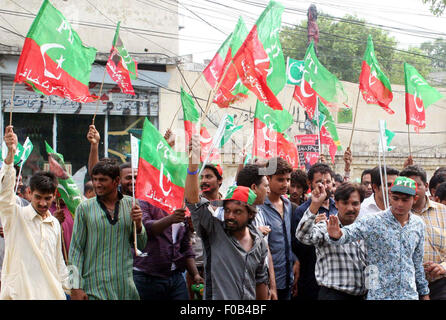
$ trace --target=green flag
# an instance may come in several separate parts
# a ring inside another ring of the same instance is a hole
[[[338,124],[351,123],[353,118],[352,108],[340,108],[339,112],[338,113],[337,122]]]
[[[415,68],[407,63],[405,63],[404,66],[405,76],[405,80],[406,124],[409,125],[411,124],[415,126],[415,130],[423,129],[426,125],[425,110],[428,106],[443,98],[444,97],[438,90],[433,87],[431,87]]]
[[[326,106],[319,99],[318,103],[319,117],[319,123],[320,129],[324,126],[327,130],[333,140],[334,144],[336,145],[338,150],[342,150],[342,148],[335,123],[333,118],[330,112]],[[317,124],[317,117],[314,117],[312,121],[316,126]]]
[[[77,206],[82,202],[82,196],[79,189],[76,184],[72,178],[67,172],[65,168],[64,158],[63,158],[62,154],[56,153],[45,140],[46,149],[48,156],[48,160],[49,164],[50,172],[54,173],[58,180],[58,187],[57,189],[70,212],[74,216]]]
[[[24,164],[31,153],[33,149],[33,145],[28,136],[25,141],[24,146],[19,143],[17,144],[17,148],[16,152],[14,156],[14,164],[18,164],[22,165]],[[3,140],[2,147],[2,157],[3,161],[6,158],[7,154],[7,147],[4,141]]]
[[[344,90],[342,83],[320,63],[315,53],[313,40],[308,47],[305,55],[304,64],[303,79],[305,83],[308,83],[311,88],[309,91],[302,92],[303,96],[309,97],[316,93],[319,96],[324,100],[330,103],[345,103],[347,100],[347,95]],[[300,88],[305,88],[303,83]]]
[[[385,120],[379,120],[380,137],[379,138],[379,149],[382,153],[383,148],[382,145],[382,141],[385,142],[386,147],[386,151],[391,151],[396,148],[394,146],[390,146],[390,142],[391,142],[395,135],[395,133],[387,129],[387,125]]]
[[[274,1],[270,1],[268,5],[262,13],[251,30],[240,48],[234,56],[233,61],[241,80],[244,85],[256,95],[259,100],[276,110],[283,110],[281,103],[276,96],[283,88],[286,82],[286,70],[283,52],[281,47],[279,34],[284,6]]]
[[[72,28],[68,21],[48,0],[44,0],[40,9],[30,28],[25,40],[18,64],[14,82],[20,83],[24,82],[46,95],[54,95],[77,102],[85,103],[95,101],[97,97],[90,94],[89,87],[91,68],[96,56],[96,49],[84,46],[79,36]]]
[[[234,133],[242,128],[244,126],[235,126],[234,121],[234,117],[230,115],[226,115],[226,124],[222,139],[221,140],[220,144],[220,148],[229,140],[233,133]]]
[[[290,84],[298,86],[301,84],[301,81],[304,69],[305,68],[303,60],[298,60],[287,57],[287,84]]]
[[[187,166],[188,160],[184,153],[175,152],[160,133],[146,117],[144,122],[143,133],[140,141],[138,174],[135,187],[135,194],[136,198],[146,201],[157,207],[162,209],[171,214],[177,209],[183,207],[184,191],[185,182],[187,174]]]

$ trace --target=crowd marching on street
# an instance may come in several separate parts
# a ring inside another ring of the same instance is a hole
[[[96,112],[89,128],[79,128],[91,146],[89,154],[80,154],[88,167],[82,194],[65,167],[64,159],[45,142],[49,171],[32,170],[32,175],[22,179],[22,168],[32,149],[29,138],[22,146],[18,140],[19,128],[14,128],[12,117],[16,82],[43,97],[53,95],[82,104],[108,105],[113,103],[102,97],[103,79],[97,96],[90,91],[90,72],[97,53],[95,48],[85,46],[64,16],[48,0],[44,0],[25,39],[12,86],[9,125],[5,123],[0,174],[0,300],[297,300],[446,300],[446,169],[438,159],[436,171],[428,177],[426,165],[411,157],[409,132],[409,157],[397,168],[385,164],[385,153],[394,134],[380,119],[378,161],[362,172],[359,183],[351,173],[365,167],[354,168],[351,148],[360,95],[366,104],[378,104],[389,116],[395,113],[389,106],[393,97],[389,80],[379,66],[374,50],[372,36],[368,36],[361,72],[349,146],[343,150],[332,114],[345,104],[346,94],[341,82],[318,61],[317,45],[319,38],[316,7],[311,5],[308,12],[308,42],[304,60],[285,59],[280,42],[283,5],[271,0],[249,32],[240,16],[235,28],[200,76],[212,87],[204,110],[177,65],[189,92],[181,87],[176,92],[179,103],[159,112],[175,114],[171,126],[163,133],[145,117],[141,140],[130,134],[131,156],[119,162],[113,157],[100,157],[101,136],[108,151],[108,122],[101,134],[94,124]],[[414,67],[404,63],[406,122],[418,131],[426,127],[425,107],[442,99],[443,95],[427,83]],[[225,113],[212,136],[205,127],[212,104],[224,109],[248,97],[249,93],[256,98],[253,126],[251,140],[235,152],[223,150],[224,145],[231,147],[235,132],[240,130],[229,111]],[[138,78],[137,62],[131,58],[120,37],[118,21],[109,58],[103,69],[116,84],[113,92],[136,96],[131,81]],[[277,96],[286,84],[294,86],[293,98],[305,111],[305,128],[318,134],[295,135],[293,143],[288,135],[295,118],[282,105]],[[170,130],[182,108],[185,138],[184,148],[175,145],[179,133]],[[336,172],[325,158],[322,145],[327,145],[333,165],[337,151],[343,151],[343,172]],[[235,177],[222,159],[223,155],[241,156]],[[81,153],[75,142],[71,153]],[[301,140],[312,138],[313,143],[305,144]]]
[[[225,175],[220,165],[207,164],[199,175],[199,164],[192,160],[200,153],[199,139],[192,139],[184,195],[185,206],[169,213],[143,200],[132,201],[137,174],[128,162],[120,165],[110,158],[98,159],[99,133],[92,124],[86,136],[92,147],[88,158],[91,181],[87,182],[83,199],[73,217],[61,199],[55,206],[57,182],[54,173],[42,171],[34,174],[25,188],[13,164],[13,158],[17,148],[17,137],[10,125],[6,129],[4,137],[8,152],[1,169],[0,213],[4,251],[3,256],[0,299],[63,299],[84,300],[103,299],[182,300],[195,299],[218,300],[289,300],[436,299],[446,299],[446,228],[446,168],[440,167],[429,180],[424,169],[409,157],[401,169],[375,167],[363,172],[360,184],[349,181],[352,159],[349,148],[344,155],[345,169],[342,182],[336,182],[334,173],[323,157],[306,172],[292,167],[287,161],[279,157],[239,165],[236,178],[224,196],[219,191]],[[168,130],[164,137],[173,146],[172,132]],[[28,190],[15,195],[15,190]],[[384,175],[388,185],[382,183]]]

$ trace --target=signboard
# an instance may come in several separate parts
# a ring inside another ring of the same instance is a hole
[[[298,152],[299,160],[299,167],[303,170],[308,171],[311,166],[317,162],[319,155],[319,146],[318,135],[314,134],[307,134],[303,135],[297,135],[294,137]]]

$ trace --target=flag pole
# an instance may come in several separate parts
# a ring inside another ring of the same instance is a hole
[[[407,127],[408,129],[408,137],[409,151],[409,155],[412,156],[411,152],[411,148],[410,133],[410,128],[408,123]]]
[[[389,206],[389,201],[387,189],[387,183],[388,183],[387,179],[386,160],[385,155],[387,147],[387,142],[386,144],[383,138],[384,127],[383,129],[382,124],[382,123],[383,122],[379,121],[379,131],[381,148],[383,153],[383,160],[384,176],[384,180],[385,184],[383,188],[385,187],[386,189],[385,196],[384,200],[386,201],[386,210]]]
[[[12,126],[12,112],[14,105],[14,98],[16,82],[14,80],[13,82],[11,98],[10,116],[9,122],[9,126]]]
[[[381,183],[381,187],[383,198],[384,206],[387,211],[387,205],[384,188],[384,182],[382,173],[381,156],[381,152],[379,146],[378,147],[378,159],[379,171]]]
[[[182,107],[181,102],[180,105],[175,114],[170,125],[169,129],[171,130],[174,123],[180,110]]]
[[[103,78],[101,84],[99,92],[99,96],[97,100],[95,113],[92,120],[92,125],[94,125],[96,115],[98,111],[99,106],[99,102],[101,97],[103,86],[105,80],[106,72],[106,66],[105,64],[104,69]]]
[[[212,153],[220,143],[223,136],[227,120],[227,116],[225,115],[222,119],[213,138],[211,147],[208,152],[205,159],[202,164],[201,168],[198,174],[198,176],[200,176],[206,165]]]
[[[224,72],[218,83],[217,87],[216,87],[212,89],[208,99],[205,111],[202,116],[201,119],[200,123],[201,123],[207,114],[214,98],[216,93],[220,88],[223,81],[229,69],[229,68],[233,62],[232,60],[232,58],[226,67]]]
[[[360,88],[358,88],[358,92],[356,104],[355,108],[355,112],[352,126],[352,130],[350,139],[349,144],[349,149],[351,146],[352,140],[355,128],[356,118],[358,111],[358,106],[360,95]]]
[[[132,178],[132,207],[134,207],[136,203],[135,194],[135,188],[134,171],[134,167],[133,163],[134,159],[132,158],[131,164]],[[137,240],[136,223],[137,222],[133,221],[133,233],[135,253],[136,256],[139,256],[140,254],[139,250],[137,248]],[[131,138],[132,141],[132,134],[130,134]],[[132,156],[133,158],[133,153]]]
[[[318,141],[319,159],[320,159],[322,153],[321,146],[320,130],[319,119],[319,107],[318,105],[319,101],[320,100],[316,99],[316,111],[317,121],[318,137]]]
[[[197,78],[194,82],[191,88],[192,90],[194,88],[197,83],[200,79],[202,75],[202,72],[200,72],[198,77]]]
[[[23,164],[23,160],[22,160],[19,170],[19,172],[17,178],[19,180],[21,175]],[[18,188],[18,184],[17,182],[15,189],[15,195],[17,192]]]

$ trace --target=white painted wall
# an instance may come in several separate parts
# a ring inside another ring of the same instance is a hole
[[[160,52],[170,55],[178,55],[178,10],[177,5],[166,4],[160,0],[147,0],[143,1],[129,0],[51,0],[52,4],[71,22],[73,27],[79,35],[85,45],[95,47],[100,52],[109,53],[114,35],[116,23],[121,20],[121,38],[129,52],[144,52],[145,47],[151,52]],[[34,17],[20,17],[3,13],[0,20],[0,25],[26,36]],[[14,1],[17,5],[8,0],[1,0],[1,9],[36,15],[43,1],[39,0]],[[0,43],[21,48],[24,42],[22,38],[0,29]],[[81,23],[113,25],[113,28],[101,28],[80,25]],[[126,31],[123,27],[129,27],[146,30],[144,31]],[[152,32],[162,32],[164,37],[154,36]],[[137,32],[145,33],[138,36]],[[167,8],[168,10],[163,9],[159,6]]]

